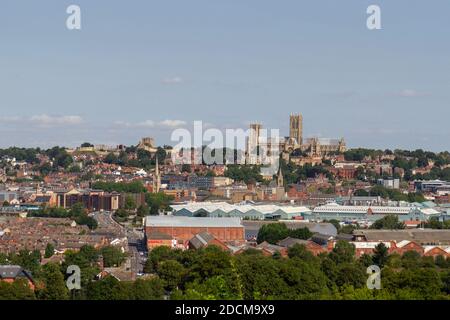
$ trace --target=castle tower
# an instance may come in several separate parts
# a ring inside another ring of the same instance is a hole
[[[290,117],[290,128],[289,135],[290,139],[295,139],[296,143],[301,146],[303,143],[303,118],[301,114],[291,114]]]

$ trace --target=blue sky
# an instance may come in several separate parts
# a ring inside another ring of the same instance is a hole
[[[176,126],[192,127],[192,121],[201,120],[216,128],[246,128],[250,121],[261,121],[266,128],[279,128],[283,134],[288,134],[289,113],[303,113],[305,136],[345,137],[350,147],[425,149],[438,151],[450,149],[450,2],[446,0],[423,1],[409,0],[386,1],[382,0],[307,0],[133,0],[129,1],[55,0],[2,0],[0,10],[0,146],[74,146],[84,142],[115,144],[135,144],[143,136],[154,136],[158,144],[170,143],[170,134]],[[82,30],[70,31],[65,28],[66,8],[71,4],[80,5],[82,14]],[[377,3],[382,9],[382,30],[370,31],[366,28],[366,7]]]

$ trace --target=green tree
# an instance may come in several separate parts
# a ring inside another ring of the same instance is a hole
[[[342,226],[338,233],[341,234],[352,234],[355,229],[357,229],[357,226],[356,226],[352,224],[349,224]]]
[[[302,228],[301,228],[290,230],[289,232],[289,236],[293,238],[306,240],[312,237],[313,233],[306,227]]]
[[[134,199],[130,196],[128,194],[125,199],[124,208],[127,210],[132,210],[136,209],[136,203]]]
[[[64,281],[64,277],[60,270],[59,266],[57,264],[49,263],[43,267],[44,288],[38,292],[38,298],[46,300],[64,300],[68,299],[68,290]]]
[[[125,255],[118,247],[110,246],[106,246],[101,249],[101,253],[103,257],[103,263],[105,267],[119,267],[125,260]]]
[[[435,263],[438,267],[443,269],[448,268],[450,268],[450,260],[448,257],[447,260],[444,256],[440,255],[435,258]]]
[[[349,263],[353,262],[354,261],[355,251],[355,246],[347,241],[339,240],[336,244],[332,251],[330,252],[329,256],[336,264]]]
[[[34,300],[36,299],[34,291],[30,288],[26,279],[16,279],[14,282],[10,283],[5,282],[0,280],[0,300]]]
[[[296,244],[289,248],[288,249],[288,254],[289,258],[293,259],[294,258],[298,258],[304,261],[306,261],[311,262],[316,260],[316,259],[312,253],[307,249],[305,245],[301,244]]]
[[[262,182],[263,180],[260,170],[259,166],[245,165],[228,165],[224,175],[236,181],[242,181],[246,183]]]
[[[442,289],[445,294],[450,295],[450,271],[446,271],[441,273],[441,280],[443,285]]]
[[[162,280],[157,277],[146,280],[138,279],[133,282],[132,288],[131,293],[132,291],[132,300],[159,300],[163,299],[164,293],[164,284]]]
[[[378,265],[381,269],[384,266],[388,259],[389,254],[388,253],[388,249],[385,245],[384,243],[380,243],[375,247],[373,257],[372,257],[374,264]]]
[[[362,288],[366,284],[367,276],[363,267],[353,263],[345,262],[337,265],[337,276],[335,282],[339,287],[343,287],[345,285],[350,285],[356,288]]]
[[[160,246],[153,249],[149,252],[148,258],[144,267],[144,273],[152,273],[156,272],[158,265],[161,261],[170,260],[175,260],[179,261],[181,258],[181,251],[177,249],[174,250],[167,246]]]
[[[382,218],[378,220],[377,220],[372,224],[370,228],[373,229],[389,229],[393,230],[398,229],[404,229],[405,227],[403,223],[398,221],[398,216],[394,215],[387,215]]]
[[[94,147],[94,145],[88,142],[85,142],[81,144],[81,147],[84,148],[90,147]]]
[[[230,274],[232,271],[232,262],[233,260],[229,253],[216,246],[210,246],[198,251],[198,254],[194,256],[190,270],[190,274],[191,279],[197,279],[199,280],[222,274]]]
[[[88,284],[87,293],[87,300],[129,300],[131,295],[131,286],[129,283],[121,282],[112,276],[108,276],[103,279],[99,281],[91,282]]]
[[[157,272],[159,276],[164,282],[165,288],[169,291],[176,289],[180,285],[181,281],[184,276],[186,271],[182,265],[178,261],[174,260],[167,260],[159,263],[157,268]]]
[[[148,215],[150,210],[149,206],[145,204],[144,204],[140,206],[139,206],[137,210],[137,215],[140,217],[144,217]]]
[[[105,158],[102,160],[106,163],[111,164],[117,164],[118,162],[118,158],[114,153],[111,153],[107,154]]]
[[[141,181],[135,181],[127,183],[128,182],[110,182],[98,181],[92,184],[93,189],[103,190],[109,192],[114,192],[112,191],[123,193],[145,193],[146,191],[145,187],[144,186]]]
[[[49,258],[53,256],[54,254],[55,249],[53,245],[50,243],[48,243],[45,249],[45,252],[44,257],[48,259]]]
[[[186,289],[183,294],[179,290],[174,292],[170,298],[177,300],[183,299],[188,300],[235,300],[242,299],[233,289],[225,276],[219,275],[207,279],[203,282],[194,281],[188,284]]]
[[[274,244],[278,243],[281,240],[289,236],[290,231],[284,223],[270,223],[263,225],[259,230],[257,238],[257,242],[260,243],[266,241],[269,243]]]
[[[295,257],[296,258],[280,261],[281,266],[280,267],[281,271],[280,276],[291,289],[283,293],[281,297],[288,299],[314,299],[328,291],[326,289],[327,280],[324,274],[314,264],[306,262]]]
[[[145,197],[147,205],[150,207],[150,213],[151,215],[155,215],[159,214],[159,211],[171,211],[170,205],[174,198],[161,192],[159,193],[147,193]]]
[[[373,259],[373,257],[367,254],[362,254],[358,260],[359,263],[363,266],[367,268],[368,267],[374,264]]]
[[[401,258],[402,266],[407,269],[416,269],[420,267],[421,263],[421,257],[419,253],[415,251],[406,251]]]
[[[83,214],[75,218],[75,222],[80,225],[86,225],[89,229],[93,230],[97,228],[98,227],[98,223],[93,217],[89,217],[87,214]]]
[[[88,285],[100,271],[98,263],[99,252],[93,246],[83,245],[78,252],[70,251],[66,251],[64,254],[64,261],[61,267],[61,270],[67,270],[68,265],[76,265],[80,267],[81,275],[81,285],[84,293]]]
[[[359,189],[355,191],[353,195],[356,196],[369,196],[369,192],[367,192],[367,191],[363,189]]]
[[[157,149],[156,156],[160,162],[163,162],[166,158],[167,154],[164,148],[158,147]]]
[[[8,257],[5,253],[0,252],[0,265],[5,265],[9,264]]]
[[[242,292],[244,300],[267,299],[280,299],[285,295],[289,295],[291,289],[287,283],[280,276],[282,262],[278,259],[269,259],[262,255],[239,255],[237,258],[237,267],[239,271],[239,278],[242,285]]]
[[[21,250],[20,250],[18,254],[14,254],[9,256],[8,259],[11,263],[12,264],[19,265],[23,267],[25,269],[30,271],[34,274],[38,272],[40,269],[40,265],[41,255],[39,251],[37,250],[29,251],[25,249]]]

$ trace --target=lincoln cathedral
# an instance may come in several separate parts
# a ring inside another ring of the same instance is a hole
[[[289,137],[280,137],[279,141],[275,142],[273,138],[262,137],[261,134],[262,125],[258,123],[254,123],[250,125],[250,133],[247,142],[246,159],[248,164],[261,164],[261,149],[268,153],[273,152],[274,148],[272,148],[273,144],[278,142],[278,152],[282,154],[283,158],[287,159],[292,155],[304,155],[310,157],[321,157],[329,154],[346,152],[346,146],[344,138],[336,139],[331,139],[314,137],[303,139],[303,118],[301,114],[291,114],[289,124]]]

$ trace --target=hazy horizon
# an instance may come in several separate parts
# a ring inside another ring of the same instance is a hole
[[[450,30],[450,2],[442,0],[431,3],[417,0],[385,1],[350,0],[343,3],[330,0],[314,1],[287,0],[280,4],[270,0],[188,1],[136,0],[130,5],[121,1],[95,2],[84,0],[61,1],[47,0],[36,2],[6,0],[0,12],[0,34],[2,53],[0,57],[0,147],[75,147],[84,142],[113,145],[136,145],[142,136],[154,137],[157,145],[175,145],[169,140],[172,130],[179,127],[192,128],[193,121],[201,120],[209,127],[247,129],[250,122],[259,121],[266,128],[278,128],[283,136],[288,135],[289,115],[297,112],[304,116],[304,137],[345,138],[348,147],[442,151],[450,151],[450,42],[446,41]],[[369,31],[366,26],[366,9],[371,3],[381,6],[382,30]],[[82,29],[70,31],[66,27],[66,8],[72,4],[80,5]]]

